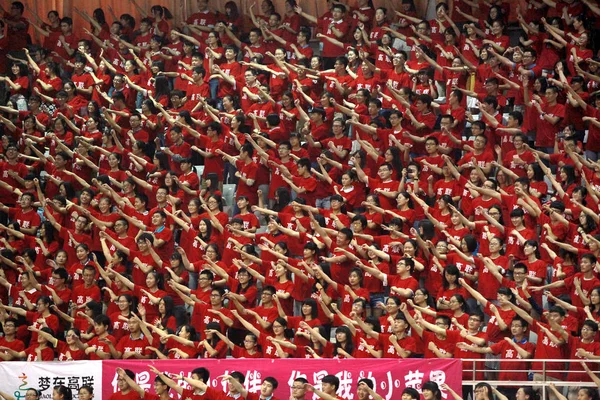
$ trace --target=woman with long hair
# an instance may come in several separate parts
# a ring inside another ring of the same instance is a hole
[[[64,385],[60,385],[54,386],[52,396],[52,400],[71,400],[73,399],[72,390],[68,387]]]
[[[309,344],[303,348],[297,347],[296,358],[313,358],[317,359],[324,358],[328,359],[333,357],[334,346],[332,342],[328,339],[329,335],[326,329],[323,325],[312,327],[303,321],[300,322],[300,327],[308,333],[301,336],[308,336]]]
[[[262,350],[264,357],[273,359],[280,358],[289,358],[294,356],[295,345],[290,341],[286,335],[286,329],[289,327],[287,322],[283,317],[278,317],[273,321],[272,326],[273,335],[268,336],[263,333],[252,324],[244,319],[237,310],[233,310],[232,313],[241,324],[251,333],[255,335]]]
[[[342,359],[349,358],[354,358],[355,352],[355,348],[352,334],[350,329],[346,326],[339,326],[336,331],[335,336],[335,341],[333,347],[333,357]]]
[[[160,314],[158,308],[161,299],[168,295],[165,291],[161,289],[162,285],[162,276],[157,271],[153,270],[146,273],[145,287],[136,284],[123,275],[111,269],[107,270],[114,273],[116,279],[120,280],[125,286],[132,290],[134,295],[138,300],[138,311],[143,310],[144,316],[144,320],[153,325],[160,321]]]
[[[17,61],[11,68],[12,77],[0,77],[0,82],[4,81],[9,90],[10,100],[16,104],[18,110],[23,111],[27,110],[27,98],[29,95],[29,81],[27,65]]]
[[[198,345],[199,335],[196,330],[192,325],[186,324],[180,326],[175,333],[175,335],[169,334],[167,332],[154,329],[161,337],[166,339],[163,351],[159,350],[154,346],[149,349],[154,351],[159,359],[186,359],[195,358],[199,352],[197,347]]]
[[[222,359],[226,358],[228,348],[227,344],[223,341],[221,339],[217,332],[221,333],[221,329],[219,323],[211,322],[206,325],[205,335],[205,339],[201,341],[198,345],[198,349],[200,353],[202,353],[204,358],[209,358]]]

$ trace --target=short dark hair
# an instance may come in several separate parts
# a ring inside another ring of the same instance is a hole
[[[336,391],[338,390],[340,383],[340,381],[338,377],[334,375],[329,374],[322,378],[322,383],[326,383],[334,385]]]
[[[266,382],[270,383],[273,387],[273,389],[277,389],[278,385],[278,381],[273,377],[268,377],[264,379],[264,382]]]
[[[209,382],[210,374],[209,370],[203,367],[200,367],[193,370],[192,369],[192,374],[194,374],[198,375],[200,380],[201,380],[205,383],[207,383]]]

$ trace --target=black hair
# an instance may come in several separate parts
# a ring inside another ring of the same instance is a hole
[[[273,387],[273,389],[277,389],[278,385],[278,381],[273,377],[267,377],[262,381],[270,383]]]
[[[441,400],[442,396],[442,394],[437,383],[432,381],[426,381],[422,386],[422,390],[428,390],[432,392],[435,400]]]
[[[56,392],[57,392],[59,396],[63,396],[63,400],[72,400],[73,396],[71,388],[68,387],[64,385],[58,385],[53,388]]]
[[[340,381],[338,377],[334,375],[330,374],[331,375],[326,375],[326,376],[322,378],[322,383],[327,383],[333,385],[335,388],[336,393],[338,389],[340,384]],[[349,337],[349,341],[351,340]]]
[[[210,375],[210,374],[209,370],[203,367],[198,367],[200,368],[195,368],[191,373],[192,375],[195,374],[199,376],[199,380],[201,380],[205,383],[209,383]]]

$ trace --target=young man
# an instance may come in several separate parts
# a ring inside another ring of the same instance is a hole
[[[35,199],[33,193],[22,193],[19,203],[20,207],[8,207],[1,203],[0,204],[0,210],[8,214],[10,220],[18,223],[20,228],[20,232],[27,235],[36,235],[37,229],[41,222],[39,215],[32,205]]]
[[[130,333],[129,335],[122,338],[116,346],[115,346],[114,342],[108,343],[111,356],[115,359],[149,359],[151,355],[149,350],[146,348],[151,345],[139,326],[143,323],[138,317],[132,314],[128,321],[128,325]]]
[[[512,138],[512,145],[514,149],[507,152],[503,149],[499,152],[497,152],[498,156],[497,162],[499,166],[506,168],[519,177],[525,177],[527,173],[527,166],[535,161],[534,155],[525,145],[527,142],[527,136],[522,133],[516,133]],[[518,129],[510,126],[517,121],[522,121],[522,114],[521,116],[521,120],[515,119],[515,116],[509,116],[509,121],[511,121],[506,128],[499,128],[504,131],[510,129]],[[521,122],[518,122],[520,127]]]
[[[88,100],[92,94],[94,87],[95,81],[91,75],[85,69],[87,62],[86,57],[82,54],[78,54],[75,56],[74,69],[71,79],[75,86],[77,92],[82,94]]]
[[[140,394],[134,390],[130,383],[135,382],[135,374],[132,370],[117,368],[117,384],[119,391],[113,394],[109,398],[109,400],[139,400]]]
[[[480,135],[475,137],[472,148],[469,144],[463,145],[463,149],[468,152],[460,159],[457,165],[457,169],[466,177],[468,177],[471,171],[477,167],[483,171],[487,175],[491,172],[492,166],[491,164],[494,160],[494,155],[492,150],[488,146],[488,138],[484,135]]]
[[[258,165],[253,160],[254,149],[250,143],[245,143],[240,150],[240,155],[236,157],[228,154],[219,149],[215,150],[216,153],[221,155],[224,159],[235,165],[238,170],[235,175],[239,178],[236,194],[236,199],[240,196],[246,196],[251,204],[258,204],[258,198],[257,191],[255,186],[258,169]]]
[[[89,355],[90,360],[111,359],[111,352],[109,347],[109,343],[116,343],[115,337],[109,334],[109,329],[111,325],[111,321],[109,317],[103,314],[94,317],[94,324],[93,322],[95,336],[89,341],[83,344],[79,339],[77,342],[78,347],[86,351],[84,352]]]
[[[312,23],[318,26],[320,32],[324,35],[343,42],[350,29],[350,22],[348,18],[345,18],[346,12],[346,6],[340,3],[336,3],[331,9],[331,13],[326,13],[318,19],[314,16],[302,11],[302,8],[296,6],[295,10],[298,14]],[[330,69],[333,67],[337,57],[344,56],[345,48],[336,46],[328,40],[324,40],[322,54],[327,55],[324,59],[324,69]]]
[[[261,385],[261,389],[259,393],[247,393],[245,398],[248,400],[276,400],[276,397],[274,397],[274,392],[278,386],[278,382],[275,378],[271,377],[266,377],[263,381]]]
[[[551,155],[554,151],[554,147],[555,138],[560,129],[560,122],[565,116],[565,106],[557,102],[559,90],[556,86],[550,86],[546,89],[545,96],[545,103],[541,104],[535,100],[530,100],[530,95],[525,81],[524,83],[525,105],[533,110],[532,117],[537,119],[537,124],[535,146],[539,149]]]
[[[0,347],[5,347],[10,349],[16,352],[20,352],[25,350],[24,343],[16,337],[16,326],[17,320],[10,318],[2,321],[2,325],[4,336],[0,340]],[[4,361],[12,361],[14,358],[10,352],[6,351],[0,351],[0,359]]]
[[[100,289],[96,283],[96,267],[93,265],[87,265],[83,268],[82,275],[83,282],[77,285],[73,285],[73,288],[71,296],[71,300],[73,307],[73,316],[75,316],[77,312],[82,310],[88,302],[92,301],[101,302],[101,293]]]
[[[190,158],[192,155],[191,145],[184,140],[183,134],[181,128],[176,126],[170,130],[170,141],[171,145],[167,148],[163,148],[162,151],[166,154],[170,156],[170,167],[173,172],[180,176],[182,172],[180,166],[181,160]],[[157,144],[158,137],[155,141]]]
[[[155,393],[154,395],[146,391],[135,382],[131,377],[126,374],[122,368],[117,368],[117,373],[120,378],[124,378],[127,383],[132,389],[134,391],[139,394],[140,398],[146,400],[169,400],[173,397],[170,396],[170,388],[165,381],[156,371],[157,375],[155,378],[153,386],[154,386]],[[151,370],[156,369],[152,366],[149,366]]]
[[[306,400],[306,396],[307,388],[308,381],[302,377],[297,377],[291,385],[291,389],[290,400]]]
[[[408,323],[403,313],[398,313],[390,323],[392,327],[392,333],[379,333],[372,329],[363,321],[359,318],[353,318],[363,332],[369,336],[379,341],[381,347],[383,351],[383,358],[409,358],[417,352],[416,342],[414,337],[406,335],[409,327]],[[361,340],[362,344],[368,346],[365,341]],[[387,318],[392,320],[392,317]]]
[[[163,373],[153,366],[149,366],[150,370],[170,388],[171,388],[180,395],[182,399],[192,399],[197,400],[218,398],[223,394],[218,390],[207,386],[210,377],[210,373],[206,368],[202,367],[192,369],[191,378],[183,375],[169,374]],[[176,381],[184,381],[192,387],[187,389],[177,384]]]
[[[198,141],[198,146],[192,146],[191,149],[199,153],[204,159],[205,168],[202,176],[204,180],[211,173],[216,173],[219,183],[223,183],[224,163],[222,157],[219,157],[216,151],[218,149],[223,149],[224,143],[222,136],[222,127],[220,123],[213,121],[206,128],[206,135],[202,135]]]
[[[317,187],[317,180],[312,176],[311,169],[310,159],[304,158],[297,161],[296,166],[297,175],[293,177],[290,171],[283,171],[284,173],[282,177],[283,181],[289,185],[291,189],[295,192],[298,198],[304,199],[307,205],[314,206],[316,201],[315,194]]]
[[[380,165],[377,173],[379,178],[372,178],[366,175],[364,171],[357,162],[354,166],[357,173],[358,179],[366,184],[370,188],[372,192],[378,195],[381,206],[384,210],[396,210],[396,199],[399,191],[400,183],[392,178],[394,171],[395,173],[393,166],[387,162]]]
[[[529,313],[511,303],[509,305],[515,313],[528,323],[531,327],[532,331],[538,335],[538,339],[533,358],[538,360],[545,359],[562,359],[566,357],[567,348],[565,337],[569,337],[567,331],[571,329],[563,323],[565,319],[566,313],[564,309],[559,306],[551,306],[547,315],[548,324],[540,322],[532,317]],[[545,367],[547,371],[545,375],[539,372],[534,373],[533,381],[560,381],[564,379],[565,362],[546,362],[543,366],[541,362],[533,362],[531,368],[532,370],[539,371]],[[556,398],[551,394],[550,399]]]
[[[531,287],[531,291],[539,291],[561,287],[566,287],[570,293],[572,304],[577,307],[585,307],[584,299],[590,300],[589,299],[592,289],[600,285],[600,280],[597,278],[594,270],[598,259],[591,253],[586,253],[581,256],[580,261],[580,272],[577,273],[563,280],[559,280],[542,286],[535,287]],[[575,285],[576,279],[579,285]]]
[[[192,69],[192,74],[189,78],[185,73],[180,76],[189,82],[186,88],[185,87],[187,101],[184,108],[189,111],[192,112],[198,104],[202,98],[210,98],[210,88],[208,84],[205,80],[206,74],[205,68],[201,66],[197,66]]]
[[[338,377],[334,375],[327,375],[321,379],[321,390],[319,390],[312,385],[308,384],[307,387],[308,391],[312,392],[320,398],[324,400],[346,400],[336,394],[336,393],[340,385],[340,381]]]
[[[528,330],[529,324],[519,316],[513,318],[511,325],[511,331],[512,337],[505,337],[504,340],[487,347],[483,347],[463,342],[457,343],[457,348],[483,354],[493,354],[500,355],[501,360],[500,363],[498,379],[504,381],[515,381],[528,380],[527,373],[530,367],[529,363],[520,362],[516,362],[516,360],[532,359],[535,349],[535,345],[528,340],[529,335]]]
[[[7,50],[11,52],[14,51],[20,51],[27,46],[27,33],[29,26],[29,20],[23,16],[25,7],[21,1],[15,1],[11,3],[10,12],[5,11],[3,7],[0,7],[0,11],[3,15],[4,23],[7,27]]]
[[[12,176],[15,174],[22,179],[29,173],[26,165],[19,161],[19,152],[18,147],[14,144],[9,144],[5,151],[5,157],[6,161],[0,163],[0,178],[4,182],[13,187],[20,187],[17,178]],[[17,198],[17,196],[3,188],[0,188],[0,198],[2,198],[3,203],[9,206],[15,205]]]
[[[76,252],[76,249],[79,244],[85,244],[92,243],[92,239],[90,235],[85,232],[85,230],[89,222],[88,218],[80,214],[76,219],[74,229],[64,228],[57,221],[46,204],[43,204],[46,217],[58,232],[60,237],[64,242],[63,249],[67,252],[68,260],[78,260]]]
[[[370,246],[369,250],[379,253],[383,253],[384,259],[387,257],[388,261],[394,261],[394,258],[397,258],[396,267],[396,274],[394,275],[382,273],[378,268],[370,267],[363,264],[357,264],[360,268],[369,273],[374,277],[382,281],[384,286],[390,286],[390,292],[399,297],[406,299],[412,297],[418,288],[418,282],[412,276],[415,264],[414,259],[406,257],[403,258],[392,257],[378,250],[374,246]]]

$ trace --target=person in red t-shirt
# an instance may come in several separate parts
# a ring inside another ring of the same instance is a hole
[[[111,355],[109,347],[109,343],[117,343],[115,337],[109,334],[109,329],[111,325],[111,321],[109,317],[101,313],[94,318],[94,333],[95,335],[92,339],[85,343],[78,341],[78,345],[85,350],[85,353],[89,355],[89,360],[96,360],[109,359]]]
[[[236,194],[236,199],[240,196],[246,196],[252,205],[258,204],[258,197],[256,187],[256,178],[258,170],[258,165],[253,161],[254,147],[249,143],[245,143],[240,150],[240,154],[238,157],[232,156],[219,149],[215,149],[215,153],[219,154],[226,160],[235,165],[238,171],[234,174],[239,178]]]
[[[0,348],[7,348],[16,352],[20,352],[25,350],[24,342],[16,338],[16,326],[17,320],[10,318],[2,322],[2,326],[4,335],[0,340]],[[0,350],[0,359],[4,361],[12,361],[15,357],[7,350]]]
[[[572,304],[577,307],[584,307],[585,305],[582,299],[589,299],[591,293],[594,288],[600,285],[600,280],[596,277],[595,266],[597,262],[597,258],[591,253],[586,253],[581,256],[580,261],[580,272],[577,273],[563,280],[558,280],[546,285],[531,288],[532,291],[539,291],[561,287],[567,288],[571,295]]]
[[[127,369],[117,368],[117,384],[119,391],[112,394],[109,398],[109,400],[140,400],[140,393],[134,390],[135,385],[135,373],[132,371]]]
[[[415,278],[411,276],[413,272],[415,264],[414,259],[406,257],[398,259],[397,257],[391,256],[379,250],[373,246],[369,246],[368,250],[372,251],[382,258],[386,261],[393,261],[397,259],[396,265],[396,274],[394,275],[382,273],[378,268],[369,267],[361,263],[357,265],[365,271],[369,273],[374,277],[383,281],[383,286],[390,286],[390,292],[395,294],[395,296],[406,299],[413,296],[419,285]]]
[[[483,347],[475,345],[470,345],[463,342],[458,342],[457,347],[477,353],[484,354],[497,354],[501,357],[498,379],[505,381],[515,381],[528,380],[527,375],[531,364],[516,360],[532,359],[535,349],[535,345],[528,340],[528,331],[529,324],[521,318],[517,316],[511,321],[511,331],[512,337],[505,337],[504,340],[487,347]]]
[[[401,309],[414,332],[422,338],[424,343],[427,343],[427,347],[425,350],[425,358],[452,358],[457,344],[461,339],[459,330],[450,330],[451,324],[450,316],[442,315],[438,315],[435,320],[435,324],[425,321],[420,313],[416,313],[414,319],[410,314],[404,305]]]
[[[557,102],[559,91],[558,87],[550,86],[546,89],[545,96],[546,101],[542,104],[535,100],[530,100],[530,96],[528,86],[528,82],[523,81],[525,105],[532,110],[532,118],[536,119],[537,123],[534,123],[536,134],[535,146],[539,148],[546,149],[549,154],[553,153],[553,148],[555,139],[560,129],[560,122],[565,116],[565,106]]]
[[[313,392],[317,396],[322,399],[328,399],[345,400],[342,397],[337,395],[336,392],[338,391],[340,384],[340,380],[337,376],[333,375],[327,375],[322,378],[321,383],[321,391],[313,386],[314,385],[308,384],[305,385],[308,391]],[[258,400],[258,397],[255,399]]]
[[[310,160],[306,158],[303,158],[297,161],[297,175],[293,177],[289,170],[282,170],[283,174],[282,178],[284,182],[286,182],[297,195],[297,198],[303,199],[306,201],[306,205],[314,206],[316,202],[315,195],[317,187],[317,181],[312,174]]]
[[[115,359],[150,359],[150,350],[146,348],[151,345],[150,344],[149,340],[142,331],[141,327],[142,321],[134,314],[132,314],[128,322],[130,334],[122,337],[118,344],[108,343],[111,356]]]
[[[391,333],[383,333],[377,332],[360,319],[355,317],[354,320],[363,331],[369,336],[377,340],[380,344],[383,358],[408,358],[417,353],[416,341],[414,337],[407,335],[407,331],[409,327],[407,320],[403,313],[400,312],[393,318],[389,315],[387,319],[392,320],[390,324],[392,331]],[[361,342],[364,340],[361,337]]]

